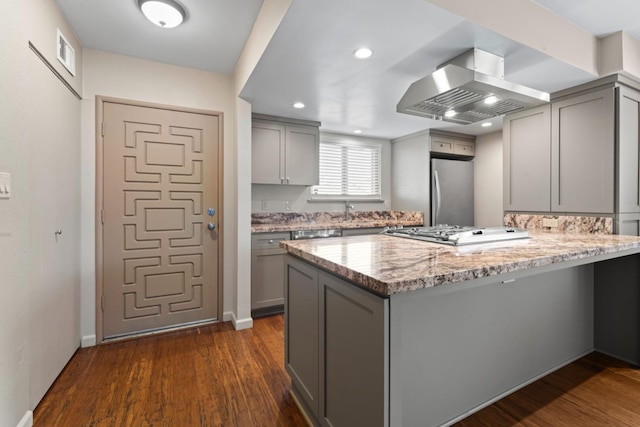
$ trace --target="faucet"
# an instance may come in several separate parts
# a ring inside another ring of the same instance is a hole
[[[349,219],[349,214],[350,210],[355,208],[353,204],[350,204],[349,200],[345,201],[345,221],[348,221]]]

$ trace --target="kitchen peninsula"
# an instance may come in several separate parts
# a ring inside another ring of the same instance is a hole
[[[640,365],[640,238],[630,236],[545,233],[531,233],[530,239],[455,247],[382,235],[360,236],[333,239],[281,242],[281,246],[287,250],[285,306],[285,365],[292,379],[292,393],[315,425],[354,426],[437,426],[450,424],[594,350]]]

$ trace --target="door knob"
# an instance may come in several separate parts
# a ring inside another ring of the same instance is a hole
[[[215,228],[215,224],[211,223],[208,223],[207,229],[208,228],[210,230],[214,230]]]

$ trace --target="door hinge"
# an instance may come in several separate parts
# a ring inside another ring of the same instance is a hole
[[[104,296],[102,296],[101,299],[101,310],[104,311]]]
[[[101,220],[101,224],[104,224],[104,211],[105,210],[101,209],[101,214],[100,212]]]
[[[104,123],[101,123],[101,136],[103,137],[105,136],[104,129]]]

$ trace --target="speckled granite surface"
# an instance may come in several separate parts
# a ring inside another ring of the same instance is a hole
[[[352,211],[349,216],[349,220],[345,222],[344,212],[325,212],[303,213],[298,212],[264,213],[252,213],[251,233],[287,231],[310,230],[321,228],[359,228],[382,227],[394,225],[414,226],[423,224],[423,213],[410,211]]]
[[[456,247],[383,235],[357,236],[327,239],[288,241],[281,242],[281,246],[290,253],[348,279],[383,296],[468,280],[557,263],[625,251],[640,252],[640,237],[597,234],[573,234],[536,232],[530,231],[531,239]]]
[[[544,215],[532,215],[526,214],[506,213],[504,216],[504,225],[507,226],[524,228],[530,230],[544,230],[556,232],[577,233],[609,234],[613,234],[613,219],[610,217],[594,217],[572,216]],[[543,221],[544,218],[558,219],[558,228],[543,227]]]

